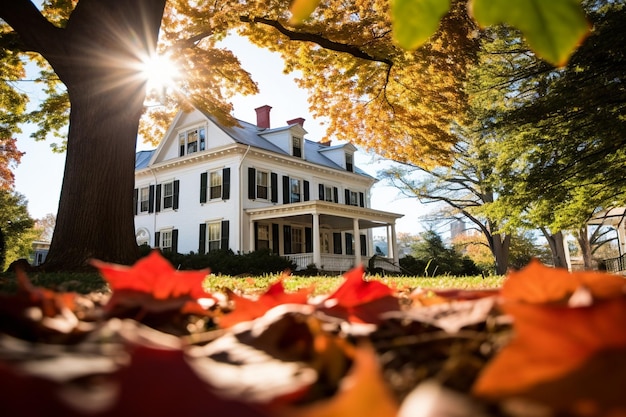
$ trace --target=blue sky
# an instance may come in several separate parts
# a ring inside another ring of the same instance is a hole
[[[232,38],[227,41],[228,47],[232,49],[239,58],[243,65],[259,85],[260,93],[254,96],[238,97],[233,98],[234,116],[239,119],[251,122],[256,120],[255,108],[264,105],[271,105],[271,119],[274,126],[284,125],[286,121],[299,117],[306,118],[304,126],[308,133],[307,138],[313,140],[321,139],[325,131],[324,120],[314,119],[308,110],[307,91],[298,88],[293,80],[293,75],[283,75],[283,62],[279,55],[250,45],[245,39]],[[54,154],[49,145],[54,141],[36,142],[29,137],[33,127],[25,126],[22,134],[18,135],[18,148],[26,153],[15,172],[16,177],[15,189],[27,197],[29,211],[32,217],[40,218],[49,213],[56,214],[62,181],[65,158],[64,154]],[[404,214],[397,222],[397,232],[417,234],[423,230],[419,218],[429,210],[414,199],[403,198],[394,188],[378,182],[373,189],[372,208]],[[373,176],[387,163],[372,155],[359,152],[355,164]],[[36,96],[35,86],[30,83],[21,83],[20,87]],[[149,149],[151,145],[139,144],[138,149]]]

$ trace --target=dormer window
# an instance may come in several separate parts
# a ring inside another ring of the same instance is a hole
[[[353,158],[353,154],[347,153],[345,155],[345,160],[346,170],[350,172],[354,172],[354,165]]]
[[[302,157],[302,139],[297,137],[292,137],[292,155],[296,157]]]
[[[205,150],[206,146],[206,129],[203,127],[199,127],[191,129],[179,133],[179,156],[182,156],[201,151]]]

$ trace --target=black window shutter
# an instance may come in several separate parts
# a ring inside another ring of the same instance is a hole
[[[337,203],[339,202],[338,195],[338,189],[337,187],[333,187],[333,200],[336,204]]]
[[[134,206],[134,214],[137,215],[138,213],[138,207],[139,191],[136,187],[134,190],[133,204]]]
[[[284,253],[286,254],[290,254],[292,253],[291,248],[291,226],[287,225],[283,225],[284,243]]]
[[[201,172],[200,185],[200,203],[206,203],[207,201],[207,192],[208,176],[207,172],[203,172],[202,174]]]
[[[256,199],[256,169],[249,166],[248,171],[248,198],[252,200]]]
[[[163,185],[160,184],[156,185],[155,204],[155,210],[156,212],[160,212],[161,208],[161,196],[162,186]]]
[[[324,186],[323,184],[319,184],[318,189],[319,196],[319,200],[323,200],[322,201],[325,199],[324,192]]]
[[[175,180],[173,184],[173,209],[176,210],[179,208],[179,200],[180,182],[179,180]]]
[[[345,232],[345,238],[346,254],[348,255],[352,255],[354,254],[353,245],[353,235],[350,233]]]
[[[171,249],[173,253],[178,253],[178,229],[173,229],[172,232],[172,238]]]
[[[312,230],[312,228],[306,226],[305,231],[305,252],[308,253],[312,253],[313,251]]]
[[[160,247],[160,232],[155,232],[155,237],[154,246],[152,246],[156,248]]]
[[[350,205],[350,191],[349,189],[345,189],[345,196],[344,194],[345,199],[344,201],[346,205]]]
[[[342,244],[341,233],[337,232],[333,232],[333,253],[336,254],[342,254]]]
[[[283,204],[288,204],[290,201],[290,181],[288,176],[284,176],[282,177],[283,187]]]
[[[221,249],[224,250],[228,250],[229,248],[229,221],[224,219],[221,223]]]
[[[364,202],[364,194],[363,192],[359,192],[359,201],[360,207],[365,207]]]
[[[279,254],[279,225],[273,222],[272,227],[272,252],[276,254]]]
[[[199,226],[199,236],[198,253],[201,254],[205,254],[206,252],[206,231],[207,227],[206,223],[200,223]]]
[[[367,248],[366,235],[360,235],[361,253],[362,256],[367,256]]]
[[[230,168],[224,168],[222,174],[222,199],[227,201],[230,197]]]
[[[155,212],[154,211],[154,203],[155,191],[155,187],[154,185],[150,185],[149,188],[149,208],[148,212],[151,213]]]
[[[309,201],[310,199],[310,186],[309,181],[305,180],[303,182],[304,192],[304,196],[303,201]]]
[[[258,223],[256,222],[254,222],[254,247],[250,249],[252,249],[254,251],[258,250]]]
[[[276,203],[278,202],[278,175],[275,173],[271,173],[271,202]]]

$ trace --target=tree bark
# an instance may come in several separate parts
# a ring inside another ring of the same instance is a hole
[[[157,39],[166,0],[81,0],[73,11],[65,28],[53,28],[21,0],[14,0],[15,7],[0,7],[0,13],[22,38],[26,45],[46,58],[67,88],[71,105],[66,161],[56,226],[43,270],[87,270],[90,258],[129,265],[137,259],[138,251],[134,234],[133,198],[135,153],[139,119],[142,112],[146,80],[141,77],[138,67],[142,60],[155,52]]]
[[[542,228],[541,230],[545,237],[548,242],[552,255],[553,261],[555,267],[564,268],[568,268],[569,266],[567,261],[567,257],[565,251],[566,249],[564,243],[562,231],[552,234],[547,230]]]
[[[509,261],[510,238],[509,234],[504,235],[498,234],[491,234],[487,236],[491,250],[494,256],[496,268],[496,274],[503,275],[507,273]]]
[[[575,232],[576,238],[580,248],[583,261],[584,269],[587,270],[594,269],[592,254],[591,242],[588,231],[586,226],[582,227]]]

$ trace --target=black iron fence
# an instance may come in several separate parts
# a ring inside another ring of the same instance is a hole
[[[622,256],[614,258],[606,259],[604,261],[606,268],[607,272],[614,272],[612,273],[626,271],[626,255],[622,255]]]

